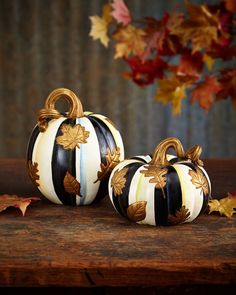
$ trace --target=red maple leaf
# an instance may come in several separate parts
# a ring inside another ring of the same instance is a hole
[[[131,21],[131,16],[129,10],[125,4],[123,0],[114,0],[112,4],[111,5],[113,9],[112,13],[110,14],[118,21],[116,22],[121,23],[125,26],[127,26]]]
[[[139,57],[135,57],[127,58],[125,59],[126,63],[130,66],[131,70],[131,72],[127,73],[125,73],[125,77],[131,79],[137,84],[141,86],[147,85],[153,83],[156,78],[162,79],[164,74],[164,70],[166,69],[167,65],[168,64],[164,61],[158,56],[154,59],[150,59],[143,62]]]
[[[221,77],[219,80],[222,86],[222,88],[217,94],[217,99],[225,99],[229,97],[231,97],[232,100],[235,106],[236,106],[236,70],[235,68],[233,69],[227,69],[222,71],[221,73]]]
[[[190,76],[194,78],[199,78],[200,75],[202,71],[204,65],[203,61],[203,57],[201,53],[199,52],[192,53],[189,51],[181,55],[181,57],[180,62],[177,68],[177,75],[182,76]]]
[[[222,88],[222,86],[220,82],[213,76],[206,76],[205,79],[205,81],[196,86],[194,90],[192,91],[191,102],[198,101],[199,105],[204,109],[205,109],[207,112],[214,101],[215,97],[215,96]]]

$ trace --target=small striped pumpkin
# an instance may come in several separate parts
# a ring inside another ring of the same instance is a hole
[[[209,178],[206,172],[203,168],[203,164],[199,157],[201,153],[201,147],[197,145],[186,152],[184,152],[182,145],[177,138],[168,138],[160,143],[156,148],[152,158],[151,156],[140,156],[125,160],[117,165],[111,173],[109,181],[109,195],[112,203],[116,210],[123,216],[131,220],[142,224],[157,225],[167,225],[183,223],[192,221],[202,212],[206,209],[211,191],[211,187]],[[174,148],[176,152],[177,156],[172,156],[167,154],[168,148]]]
[[[58,204],[79,205],[86,205],[98,201],[108,193],[107,186],[109,176],[112,170],[120,161],[124,159],[124,151],[122,139],[119,132],[111,121],[105,116],[88,112],[84,113],[81,102],[73,92],[64,88],[60,88],[54,90],[48,97],[45,103],[45,108],[39,111],[38,123],[32,133],[28,144],[27,159],[29,175],[34,183],[45,197],[51,201]],[[65,114],[59,113],[55,108],[55,102],[61,98],[66,99],[70,106],[70,111]]]

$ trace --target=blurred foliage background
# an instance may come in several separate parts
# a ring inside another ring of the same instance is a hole
[[[36,121],[38,111],[43,107],[46,97],[54,88],[65,87],[74,91],[81,99],[84,109],[106,115],[118,126],[122,135],[126,150],[126,156],[151,153],[156,145],[165,137],[174,136],[179,137],[186,148],[196,144],[203,145],[203,157],[236,157],[236,112],[230,101],[226,100],[215,103],[208,114],[196,104],[189,105],[189,100],[184,101],[181,115],[174,117],[170,106],[164,106],[152,99],[156,90],[154,86],[141,88],[122,78],[122,73],[127,70],[126,64],[113,59],[114,51],[105,49],[99,42],[95,42],[89,37],[90,25],[89,16],[101,14],[102,5],[108,1],[94,0],[0,0],[0,113],[0,157],[25,157],[28,139]],[[146,16],[161,17],[164,12],[174,8],[182,1],[138,0],[127,0],[126,2],[131,11],[139,18]],[[197,3],[214,3],[214,1],[190,1]]]

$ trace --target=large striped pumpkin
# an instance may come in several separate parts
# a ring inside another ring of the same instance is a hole
[[[81,205],[90,204],[99,200],[107,194],[107,184],[109,176],[112,170],[120,161],[124,159],[124,150],[122,140],[119,132],[114,125],[107,117],[97,114],[83,112],[82,105],[77,96],[70,90],[64,88],[60,88],[53,91],[48,97],[45,103],[45,108],[39,112],[38,123],[34,129],[29,141],[27,155],[29,175],[43,195],[53,202],[58,204]],[[70,106],[70,111],[64,115],[58,112],[55,108],[55,102],[61,98],[66,99]]]
[[[182,145],[177,138],[168,138],[160,143],[155,150],[153,157],[149,156],[140,156],[125,160],[117,165],[111,173],[109,181],[109,195],[112,203],[116,210],[123,216],[131,220],[142,224],[159,225],[166,225],[190,222],[206,209],[210,195],[211,187],[209,178],[206,172],[203,168],[203,164],[199,157],[201,153],[201,146],[195,146],[186,152],[184,152]],[[175,148],[177,157],[166,154],[169,148]]]

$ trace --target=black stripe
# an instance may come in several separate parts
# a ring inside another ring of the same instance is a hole
[[[98,141],[100,153],[101,161],[105,166],[107,163],[106,156],[108,147],[109,148],[111,152],[112,151],[117,148],[117,146],[112,134],[109,128],[99,119],[95,117],[90,116],[86,117],[89,119],[95,130]],[[100,183],[99,187],[98,192],[93,202],[93,203],[97,203],[98,202],[108,194],[108,177],[107,179],[103,179]]]
[[[140,167],[144,164],[143,163],[139,163],[135,162],[137,163],[131,163],[124,167],[122,168],[128,168],[128,171],[125,177],[126,179],[125,187],[123,188],[122,193],[120,196],[115,196],[113,191],[112,199],[113,197],[113,202],[115,206],[118,211],[122,216],[127,217],[127,209],[129,205],[129,197],[130,185],[133,177],[135,173],[138,169]]]
[[[107,149],[108,147],[111,151],[113,150],[117,147],[116,143],[110,130],[107,125],[99,119],[95,117],[90,116],[86,117],[89,119],[93,126],[95,130],[98,140],[100,150],[101,158],[102,163],[106,164],[106,157]]]
[[[148,163],[150,162],[138,156],[136,156],[131,158],[133,160],[137,160],[142,162],[143,163]]]
[[[163,191],[160,189],[155,188],[154,199],[155,217],[156,226],[157,225],[167,225],[168,217],[168,212],[167,197],[167,193],[166,186]],[[163,193],[164,190],[164,194]]]
[[[168,214],[175,214],[177,210],[179,210],[182,206],[182,194],[181,187],[178,175],[174,167],[170,166],[171,167],[168,167],[167,179],[166,186],[167,194]]]
[[[109,179],[108,178],[100,182],[99,188],[97,194],[95,198],[91,204],[96,204],[101,200],[108,195],[108,181]]]
[[[73,176],[76,176],[75,165],[75,149],[71,150],[65,150],[62,145],[56,143],[56,139],[55,137],[55,141],[53,151],[51,167],[52,167],[52,177],[53,181],[54,189],[58,197],[63,204],[68,205],[76,205],[76,197],[74,194],[70,194],[65,191],[63,181],[67,171]],[[75,125],[76,120],[72,119],[65,119],[67,120],[63,121],[58,130],[56,136],[57,137],[61,135],[62,135],[61,128],[63,124]]]
[[[27,160],[32,160],[33,151],[36,140],[40,132],[39,129],[40,128],[36,125],[32,132],[28,143],[27,150]]]
[[[208,204],[211,194],[210,196],[210,185],[206,176],[205,177],[205,172],[204,171],[200,169],[203,175],[206,179],[207,183],[208,183],[209,193],[207,194],[206,195],[203,191],[203,202],[201,210],[199,214],[199,215],[205,212],[208,206]]]

